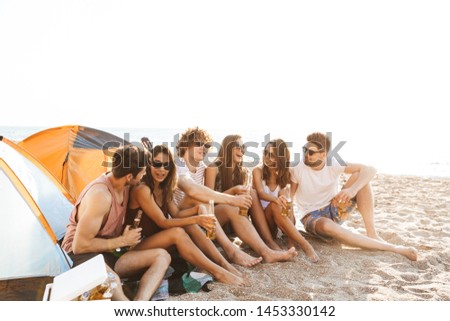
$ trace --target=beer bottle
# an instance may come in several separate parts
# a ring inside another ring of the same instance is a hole
[[[137,213],[135,218],[134,219],[132,226],[131,225],[130,229],[134,229],[138,228],[142,217],[143,212],[140,208]]]
[[[285,196],[287,200],[286,208],[284,208],[283,207],[281,215],[286,217],[291,215],[292,210],[293,206],[293,202],[291,198],[291,188],[290,190],[291,185],[289,184],[287,184],[284,190]]]
[[[100,300],[105,299],[105,293],[109,293],[108,298],[110,298],[109,294],[112,296],[112,292],[117,286],[116,282],[115,281],[116,278],[114,273],[108,271],[107,275],[107,279],[91,291],[90,295],[89,296],[89,300]]]

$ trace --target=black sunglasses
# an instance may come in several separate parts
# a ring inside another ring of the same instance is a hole
[[[242,152],[245,152],[246,150],[246,146],[245,144],[241,144],[238,142],[234,142],[231,144],[232,148],[237,148],[241,149]]]
[[[207,149],[210,149],[212,145],[211,143],[205,143],[198,141],[194,141],[193,144],[196,147],[202,147],[202,146]]]
[[[169,170],[172,168],[172,163],[168,162],[166,162],[152,161],[151,164],[151,166],[155,168],[159,168],[164,167],[164,169]]]
[[[308,154],[309,156],[313,156],[314,154],[323,152],[323,149],[320,149],[316,151],[309,149],[305,146],[303,146],[302,149],[304,155]]]

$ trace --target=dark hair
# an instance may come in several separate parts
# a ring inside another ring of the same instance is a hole
[[[212,137],[208,134],[206,130],[200,129],[197,127],[193,128],[189,128],[183,133],[182,134],[178,142],[176,147],[178,156],[183,157],[186,151],[195,141],[204,142],[210,142],[212,141]]]
[[[290,162],[290,153],[288,148],[285,142],[281,139],[276,139],[268,142],[264,149],[264,154],[270,151],[271,147],[275,148],[276,164],[277,169],[278,173],[276,180],[277,185],[283,188],[289,183],[290,183],[291,175],[289,168]],[[270,176],[270,172],[268,167],[263,160],[262,168],[263,178],[264,182],[268,180]]]
[[[242,162],[238,164],[233,168],[232,164],[233,160],[232,153],[233,149],[236,145],[236,142],[242,137],[239,135],[227,135],[223,140],[216,159],[212,165],[218,167],[218,173],[221,183],[221,192],[225,191],[230,188],[237,185],[243,184],[244,177],[243,179],[244,172],[242,166]]]
[[[319,149],[324,149],[328,153],[331,147],[331,143],[329,138],[326,134],[319,132],[315,132],[307,136],[307,142],[310,143],[314,144]]]
[[[130,144],[117,149],[114,153],[112,160],[112,173],[115,178],[121,178],[129,174],[131,174],[135,177],[147,166],[148,162],[148,155],[144,151],[144,150],[136,146]]]
[[[163,145],[156,145],[151,151],[152,160],[156,157],[161,153],[167,155],[169,159],[170,167],[168,175],[160,185],[161,189],[163,193],[163,204],[167,204],[169,202],[173,200],[173,193],[176,185],[177,177],[176,172],[176,168],[172,152],[170,150],[167,146]],[[147,168],[146,174],[143,178],[143,182],[150,188],[153,193],[154,189],[154,181],[151,173],[150,164]]]

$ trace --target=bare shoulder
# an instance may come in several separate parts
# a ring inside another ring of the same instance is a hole
[[[80,205],[78,213],[79,217],[90,216],[102,216],[109,212],[112,202],[112,196],[110,192],[106,186],[102,184],[98,184],[91,187],[84,197]]]
[[[262,167],[259,165],[258,165],[254,167],[252,171],[253,175],[261,175],[262,173]]]
[[[85,195],[85,199],[96,201],[109,202],[110,204],[112,200],[112,196],[109,190],[105,185],[101,184],[97,184],[93,186],[89,189],[89,190]]]
[[[141,183],[132,189],[132,196],[134,196],[139,199],[145,199],[149,198],[152,192],[149,186],[146,185]]]
[[[147,193],[151,192],[151,191],[150,187],[145,184],[141,183],[133,188],[132,191],[134,193],[140,194],[143,193]]]

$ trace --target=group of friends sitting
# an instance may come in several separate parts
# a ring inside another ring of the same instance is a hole
[[[309,134],[303,147],[303,160],[297,165],[290,167],[290,151],[282,139],[271,140],[265,145],[261,163],[251,169],[244,166],[245,146],[240,135],[229,135],[224,138],[215,160],[206,166],[204,161],[213,140],[207,131],[199,128],[189,128],[181,136],[176,147],[176,157],[166,145],[144,144],[144,148],[128,145],[118,149],[113,155],[111,172],[103,174],[88,185],[80,195],[70,216],[62,246],[76,266],[101,253],[105,259],[107,270],[115,273],[118,285],[113,295],[112,300],[149,300],[158,288],[171,262],[171,254],[175,250],[186,261],[211,275],[216,281],[235,286],[245,285],[249,281],[234,265],[250,268],[258,264],[290,261],[299,256],[317,263],[321,258],[297,228],[296,215],[307,233],[323,240],[334,240],[352,246],[366,249],[388,251],[402,255],[411,260],[417,260],[417,252],[414,248],[390,244],[379,237],[374,227],[374,201],[370,183],[377,171],[371,166],[326,161],[331,145],[329,138],[323,133]],[[354,208],[358,208],[366,227],[366,235],[355,233],[340,225]],[[120,279],[142,274],[135,297],[130,298],[125,295]],[[252,250],[249,254],[233,243],[227,235],[231,231]],[[132,226],[136,215],[143,213],[138,228]],[[340,178],[343,173],[348,178],[340,190]],[[215,232],[215,239],[207,238],[204,231]],[[128,249],[121,255],[113,254],[117,248]],[[294,216],[291,200],[295,202],[298,212]],[[287,242],[279,242],[279,237],[283,233]],[[213,209],[204,206],[213,202]],[[215,215],[205,215],[213,211]]]

